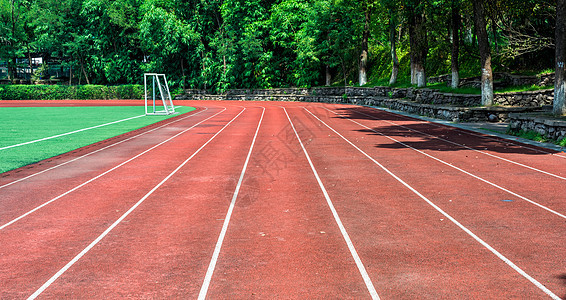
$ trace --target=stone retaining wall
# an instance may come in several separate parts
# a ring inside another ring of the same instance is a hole
[[[551,140],[560,141],[566,137],[566,120],[553,117],[551,114],[534,113],[530,114],[518,114],[512,113],[509,117],[509,130],[512,132],[517,133],[521,130],[526,131],[534,131]]]
[[[272,94],[265,91],[267,90],[256,90],[245,94],[246,90],[238,90],[237,94],[232,91],[223,95],[213,95],[203,94],[181,97],[176,99],[193,99],[197,98],[201,100],[224,100],[247,101],[294,101],[311,102],[338,103],[375,106],[385,107],[391,109],[454,122],[504,122],[508,121],[508,116],[510,112],[530,112],[536,108],[504,107],[461,107],[439,104],[430,104],[402,99],[398,99],[381,96],[375,96],[373,92],[361,89],[357,89],[358,96],[339,96],[314,93],[309,94],[304,92],[295,94],[286,94],[279,90],[277,94]]]
[[[193,90],[186,90],[186,94],[177,98],[180,99],[216,99],[221,98],[231,100],[265,100],[310,101],[304,99],[315,97],[379,97],[402,98],[413,101],[418,103],[470,107],[481,105],[481,96],[476,94],[461,94],[443,93],[432,89],[428,89],[377,87],[370,88],[354,87],[321,87],[319,88],[290,88],[268,89],[236,89],[227,91],[225,95],[209,95],[205,91]],[[551,88],[547,90],[513,93],[494,94],[494,104],[502,106],[525,107],[540,107],[546,105],[552,105],[554,92]]]
[[[552,105],[554,97],[554,89],[548,89],[546,90],[532,91],[509,93],[494,94],[494,102],[498,105],[506,106],[529,107],[540,107],[546,105]]]
[[[507,73],[498,73],[493,73],[495,85],[499,87],[532,85],[545,86],[552,86],[554,83],[555,73],[550,73],[533,76],[524,76],[514,75]],[[462,87],[479,87],[481,83],[481,76],[476,76],[478,77],[461,78],[459,86]],[[447,74],[442,76],[427,78],[428,83],[446,83],[448,86],[451,82],[452,74]]]
[[[418,103],[409,100],[381,98],[373,99],[358,99],[352,98],[349,103],[354,104],[369,105],[389,108],[389,109],[401,111],[428,117],[456,122],[505,122],[509,121],[509,113],[530,112],[536,109],[532,108],[508,107],[460,107]]]

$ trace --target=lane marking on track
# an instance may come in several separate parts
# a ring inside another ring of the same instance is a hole
[[[540,149],[534,148],[527,146],[519,141],[515,141],[503,138],[497,138],[487,135],[483,135],[477,134],[472,131],[465,129],[455,127],[448,124],[438,124],[431,121],[421,120],[414,117],[404,115],[400,113],[396,113],[380,107],[371,106],[367,106],[384,112],[392,115],[404,118],[409,120],[416,121],[421,124],[424,124],[437,127],[447,127],[451,130],[482,138],[520,147],[526,149],[542,153],[547,154],[564,159],[566,159],[566,156],[560,154],[562,153],[553,153]]]
[[[252,141],[245,161],[237,184],[229,207],[219,236],[210,262],[197,299],[205,300],[211,281],[214,270],[217,263],[218,259],[221,249],[229,224],[231,217],[244,177],[256,140],[258,133],[260,129],[265,111],[265,107],[262,107],[263,110],[257,127]]]
[[[36,298],[80,259],[102,240],[106,236],[130,214],[158,189],[174,175],[194,157],[229,125],[245,111],[245,107],[241,112],[236,115],[232,120],[225,125],[205,143],[188,158],[184,161],[174,170],[153,188],[136,203],[126,212],[101,234],[92,242],[62,268],[31,295],[26,299],[30,300]]]
[[[186,119],[195,116],[208,110],[208,107],[205,107],[205,109],[179,119],[174,120],[170,122],[155,128],[136,135],[126,139],[104,147],[100,149],[94,151],[83,155],[63,163],[57,165],[36,173],[27,176],[19,179],[0,186],[0,189],[7,187],[14,184],[28,179],[46,172],[76,161],[83,158],[99,152],[136,138],[146,134],[157,130],[172,124]]]
[[[419,197],[425,201],[436,210],[479,243],[495,255],[513,269],[533,284],[542,291],[553,299],[560,300],[561,298],[559,297],[531,276],[494,248],[484,241],[470,230],[427,198],[380,163],[334,129],[311,112],[305,108],[309,113],[324,125],[349,144],[361,153],[387,173]]]
[[[3,147],[0,147],[0,151],[3,150],[17,147],[35,143],[60,137],[89,130],[98,128],[118,123],[138,118],[145,116],[146,115],[138,115],[140,116],[136,116],[124,119],[111,122],[86,128],[81,129],[69,132],[56,135],[39,139],[22,143],[17,144]]]
[[[90,179],[60,195],[38,206],[3,225],[0,226],[0,231],[33,213],[42,208],[67,195],[80,188],[94,181],[115,170],[141,156],[164,144],[173,139],[188,131],[219,114],[227,109],[223,108],[225,109],[207,118],[184,130],[152,147],[137,155],[104,172]]]
[[[521,195],[511,191],[503,187],[489,181],[483,178],[473,174],[449,163],[422,151],[400,141],[392,137],[386,135],[369,127],[349,118],[340,116],[342,118],[350,121],[359,125],[360,126],[402,145],[407,148],[411,149],[422,154],[439,162],[445,165],[455,169],[465,174],[477,179],[494,187],[510,194],[534,205],[545,210],[562,218],[566,219],[566,215],[558,212]]]
[[[507,162],[545,174],[562,180],[566,180],[566,177],[565,177],[542,170],[517,162],[495,155],[487,152],[448,140],[438,136],[433,135],[414,129],[386,120],[378,118],[369,114],[364,113],[360,111],[355,111],[358,113],[372,118],[376,120],[382,121],[392,125],[396,126],[427,136],[458,146],[481,153],[485,155],[493,157]],[[325,109],[343,118],[347,118],[331,110]],[[421,124],[426,124],[426,122],[422,122]]]
[[[380,299],[378,294],[356,250],[345,228],[322,181],[318,174],[310,157],[300,138],[296,129],[288,114],[286,109],[282,107],[300,144],[303,151],[307,159],[317,181],[323,193],[327,203],[338,226],[343,237],[354,260],[359,271],[370,294],[373,299]]]
[[[563,180],[566,180],[566,177],[565,177],[542,170],[520,163],[477,149],[452,141],[414,129],[386,120],[378,118],[374,116],[364,113],[360,111],[355,111],[358,113],[372,118],[376,120],[385,122],[392,125],[396,126],[436,139],[455,145],[471,150],[475,151],[494,158],[514,164],[547,175]],[[325,109],[343,118],[348,118],[341,115],[331,110]]]

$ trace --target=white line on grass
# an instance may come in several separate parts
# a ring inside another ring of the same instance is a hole
[[[354,246],[336,210],[330,197],[315,168],[313,163],[296,130],[294,125],[289,116],[286,109],[283,108],[287,117],[296,136],[307,159],[317,181],[323,193],[329,207],[344,239],[353,258],[359,271],[370,294],[373,299],[380,299],[378,294]]]
[[[30,296],[29,295],[28,300],[36,298],[65,272],[77,262],[81,258],[95,246],[129,215],[131,213],[159,188],[175,174],[184,166],[229,125],[245,111],[245,107],[243,110],[224,126],[204,144],[159,183],[153,188],[143,197],[118,219],[109,227],[92,242],[46,282]]]
[[[566,177],[565,177],[542,170],[511,160],[477,149],[445,139],[441,137],[433,135],[414,129],[408,127],[403,125],[397,124],[393,122],[375,117],[371,115],[364,113],[360,111],[355,111],[358,113],[372,118],[376,120],[382,121],[392,125],[396,126],[427,136],[458,146],[481,153],[488,156],[520,166],[526,168],[530,169],[537,172],[557,178],[562,180],[566,180]],[[348,118],[341,115],[331,110],[325,109],[343,118]]]
[[[167,142],[188,131],[192,129],[202,123],[210,119],[224,111],[223,110],[207,118],[184,130],[156,145],[133,157],[106,171],[87,181],[50,200],[40,205],[20,216],[1,226],[0,225],[0,230],[2,230],[9,226],[33,213],[38,210],[63,197],[80,188],[94,181],[115,170],[129,162],[162,145]]]
[[[438,158],[431,155],[413,147],[398,140],[392,137],[386,135],[356,121],[346,117],[340,116],[340,117],[348,120],[354,123],[371,131],[389,139],[406,147],[420,153],[441,163],[445,165],[455,169],[465,174],[477,179],[494,187],[510,194],[534,205],[560,217],[566,219],[566,215],[565,215],[536,202],[496,184],[462,169]],[[314,116],[310,111],[308,112]]]
[[[252,141],[244,164],[236,187],[228,210],[218,239],[210,262],[202,285],[198,297],[199,300],[204,300],[208,291],[209,286],[211,282],[212,277],[221,249],[229,224],[231,217],[243,180],[255,143],[264,115],[265,109],[266,108],[262,107],[263,110],[256,130]]]
[[[21,146],[35,143],[43,141],[60,137],[89,130],[98,128],[118,123],[138,118],[146,116],[145,113],[144,115],[140,115],[128,118],[115,121],[103,124],[90,127],[77,130],[74,131],[48,137],[35,140],[22,143],[3,147],[0,147],[0,151],[3,150],[17,147]]]
[[[83,158],[99,152],[115,146],[125,142],[136,138],[151,132],[155,131],[164,127],[191,117],[195,116],[208,110],[206,106],[205,109],[197,112],[193,114],[177,119],[150,130],[141,133],[126,139],[104,147],[100,149],[94,151],[75,158],[71,160],[65,162],[54,166],[36,173],[27,176],[19,179],[0,186],[0,190],[1,189],[14,184],[28,179],[54,169],[73,162]]]
[[[560,300],[560,297],[559,297],[535,279],[528,274],[506,257],[476,235],[470,230],[427,198],[388,169],[350,141],[307,109],[303,108],[320,122],[353,147],[365,156],[387,173],[431,206],[479,243],[495,255],[513,269],[553,299]]]
[[[140,116],[136,116],[120,120],[107,123],[90,127],[77,130],[52,136],[39,139],[22,143],[3,147],[0,147],[0,151],[3,150],[17,147],[21,146],[35,143],[43,141],[60,137],[73,134],[76,133],[86,131],[92,129],[99,128],[105,126],[114,124],[130,120],[146,116],[144,115],[138,115]]]

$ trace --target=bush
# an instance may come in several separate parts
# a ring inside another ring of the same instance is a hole
[[[91,85],[72,86],[54,85],[7,85],[0,88],[0,100],[57,100],[74,99],[78,100],[115,99],[143,99],[144,89],[142,85],[127,85],[113,86]]]

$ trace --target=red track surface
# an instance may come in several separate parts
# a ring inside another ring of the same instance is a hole
[[[406,299],[517,298],[540,299],[566,297],[566,200],[566,159],[560,154],[433,124],[364,107],[305,103],[180,101],[175,104],[195,106],[197,111],[12,172],[0,174],[0,299],[25,298],[33,295],[42,298],[195,298],[206,295],[210,299],[271,298],[370,298],[372,289],[383,299]],[[63,105],[137,105],[141,102],[65,101]],[[0,105],[62,105],[57,102],[13,102]]]

